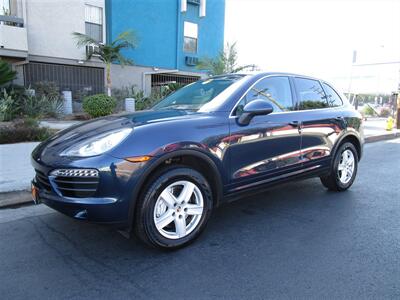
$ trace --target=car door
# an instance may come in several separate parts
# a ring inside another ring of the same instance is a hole
[[[302,140],[302,158],[305,168],[313,166],[320,168],[328,167],[330,162],[330,157],[333,147],[345,128],[346,122],[342,115],[340,107],[342,102],[336,92],[332,89],[328,91],[329,86],[325,86],[325,91],[319,80],[309,78],[297,77],[293,78],[298,101],[298,109],[301,113],[300,116]]]
[[[232,112],[230,118],[230,129],[229,146],[227,150],[230,162],[230,183],[227,190],[237,190],[264,182],[286,173],[301,166],[301,139],[299,129],[299,122],[298,112],[294,111],[293,91],[290,79],[286,76],[267,76],[254,84],[241,99]],[[239,124],[238,120],[246,104],[257,99],[268,101],[273,107],[273,112],[267,115],[256,116],[245,126]]]

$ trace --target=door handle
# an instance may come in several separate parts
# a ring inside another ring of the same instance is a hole
[[[288,123],[290,125],[294,127],[299,127],[299,121],[292,121]]]

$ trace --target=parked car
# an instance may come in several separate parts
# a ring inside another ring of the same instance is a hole
[[[135,232],[141,240],[153,246],[164,248],[176,248],[184,246],[195,240],[204,229],[214,209],[222,203],[245,195],[251,190],[261,190],[273,184],[309,177],[320,177],[323,185],[331,191],[344,191],[354,183],[363,147],[362,119],[360,114],[349,105],[345,97],[324,81],[304,76],[282,73],[261,73],[250,75],[224,75],[198,81],[187,86],[168,96],[150,110],[101,118],[64,130],[38,146],[32,153],[32,163],[37,173],[32,182],[33,195],[35,199],[73,218],[114,225],[128,233]]]

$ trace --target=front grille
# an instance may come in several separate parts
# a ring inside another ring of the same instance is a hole
[[[54,183],[57,189],[63,196],[68,197],[89,197],[93,196],[96,192],[98,187],[99,179],[99,174],[97,170],[93,169],[64,169],[60,170],[56,170],[51,173],[52,182]]]
[[[39,185],[41,187],[48,191],[51,191],[51,185],[48,176],[47,176],[42,172],[38,170],[35,170],[36,174],[35,179],[36,177],[36,181]]]

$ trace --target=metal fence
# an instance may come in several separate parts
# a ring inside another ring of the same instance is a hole
[[[76,66],[56,64],[33,62],[24,65],[24,81],[26,86],[33,86],[36,82],[47,81],[55,82],[61,90],[59,91],[67,90],[72,91],[73,99],[76,100],[80,100],[83,96],[96,94],[99,93],[104,93],[104,69],[100,68],[81,66]]]
[[[200,77],[198,76],[181,75],[177,74],[161,73],[159,74],[153,74],[151,77],[151,86],[154,87],[167,85],[171,83],[177,83],[182,85],[186,85],[190,83],[194,82],[200,79]]]

